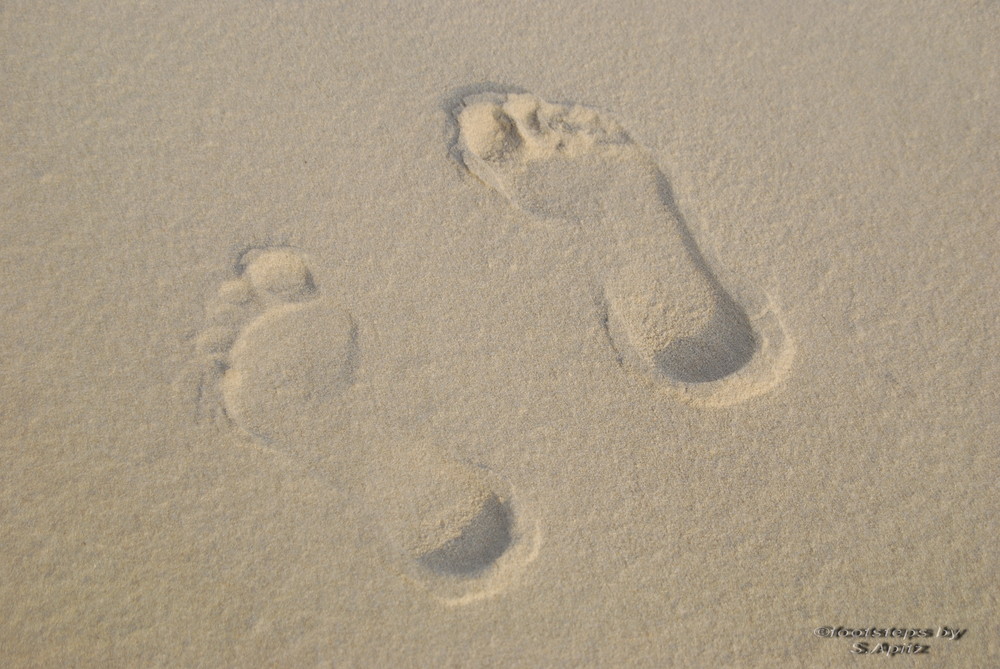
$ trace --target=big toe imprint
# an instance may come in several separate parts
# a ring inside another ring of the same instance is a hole
[[[727,291],[710,270],[674,204],[668,182],[646,150],[637,145],[617,122],[586,106],[551,104],[533,95],[487,93],[466,98],[456,115],[459,131],[457,148],[467,169],[482,182],[504,195],[513,205],[538,217],[585,225],[605,287],[605,324],[620,363],[688,401],[709,404],[730,404],[760,394],[775,386],[788,371],[794,349],[776,312],[766,299],[763,307],[749,310]]]

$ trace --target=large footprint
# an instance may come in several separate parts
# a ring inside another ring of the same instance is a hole
[[[488,93],[467,97],[456,114],[459,129],[458,148],[464,164],[472,174],[526,212],[547,219],[557,219],[581,225],[591,237],[605,285],[605,321],[608,335],[622,365],[652,380],[686,400],[702,404],[730,404],[758,395],[777,385],[788,370],[795,351],[773,307],[767,303],[750,313],[733,299],[708,268],[686,228],[667,201],[667,181],[650,156],[617,123],[588,107],[551,104],[533,95]]]
[[[503,479],[483,469],[440,457],[440,449],[421,443],[379,451],[377,444],[349,443],[340,427],[357,418],[345,413],[343,398],[353,387],[359,364],[358,330],[348,311],[323,296],[303,255],[288,247],[248,250],[234,267],[235,277],[223,284],[208,309],[208,325],[196,340],[203,373],[198,392],[203,409],[252,442],[308,463],[310,470],[361,501],[354,510],[380,529],[399,572],[447,605],[464,604],[501,593],[537,554],[539,537],[536,525],[516,504],[509,486]]]

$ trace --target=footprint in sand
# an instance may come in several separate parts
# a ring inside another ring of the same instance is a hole
[[[610,341],[622,364],[690,402],[709,405],[732,404],[763,393],[776,385],[788,371],[795,350],[771,304],[750,311],[736,301],[711,272],[674,205],[667,180],[647,152],[637,145],[618,123],[588,107],[551,104],[531,94],[484,93],[465,98],[455,114],[458,126],[457,149],[466,168],[477,178],[503,195],[515,206],[537,217],[566,221],[581,226],[595,250],[595,263],[604,277],[604,321]]]
[[[441,450],[422,442],[380,453],[376,444],[335,443],[347,424],[360,418],[346,413],[344,396],[352,390],[359,365],[358,329],[349,312],[323,296],[303,255],[288,247],[248,250],[234,266],[235,277],[222,284],[208,308],[208,325],[195,341],[204,372],[197,392],[205,414],[217,416],[251,442],[308,463],[311,471],[361,501],[356,512],[380,528],[392,559],[402,574],[448,605],[462,604],[500,594],[537,554],[539,537],[536,525],[517,507],[506,481],[484,469],[438,457]]]

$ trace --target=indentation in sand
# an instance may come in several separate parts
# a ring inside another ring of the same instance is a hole
[[[450,605],[461,604],[489,597],[504,591],[521,571],[537,554],[539,537],[536,525],[518,507],[509,486],[500,478],[484,469],[463,463],[441,459],[433,447],[415,446],[411,456],[394,463],[381,463],[372,476],[370,496],[374,507],[381,509],[382,525],[390,544],[396,547],[404,573],[443,602]]]
[[[359,362],[358,329],[349,313],[323,296],[304,257],[290,248],[247,251],[235,267],[237,277],[223,282],[207,310],[208,324],[195,340],[206,369],[199,392],[201,403],[215,406],[227,425],[269,449],[308,463],[312,472],[358,494],[353,512],[374,522],[382,531],[399,572],[446,605],[466,604],[504,592],[522,568],[538,554],[538,528],[518,509],[508,484],[486,470],[442,458],[440,449],[421,444],[379,458],[355,442],[338,443],[330,422],[351,419],[340,408],[342,397],[354,385]]]
[[[268,441],[274,439],[297,414],[316,414],[326,411],[353,384],[358,355],[356,327],[348,314],[337,306],[320,301],[283,304],[269,309],[244,330],[230,351],[230,363],[221,383],[226,414],[241,429],[254,437]]]
[[[510,509],[492,492],[478,504],[478,512],[472,517],[453,527],[453,532],[457,529],[457,535],[449,539],[439,546],[426,552],[419,558],[419,562],[429,569],[443,574],[468,575],[480,572],[494,563],[507,549],[511,542],[512,519]]]
[[[771,389],[787,373],[794,349],[771,308],[749,314],[715,278],[673,203],[667,181],[647,152],[636,144],[618,123],[593,109],[577,105],[554,105],[533,95],[488,93],[467,97],[457,113],[459,155],[470,172],[530,215],[587,226],[605,288],[604,320],[611,343],[623,365],[690,401],[721,405],[741,401]]]
[[[628,265],[620,269],[606,287],[609,308],[608,327],[614,341],[627,347],[631,362],[640,364],[652,375],[683,384],[714,382],[735,373],[746,365],[757,350],[757,342],[748,318],[726,293],[707,282],[686,280],[675,267],[657,267]]]

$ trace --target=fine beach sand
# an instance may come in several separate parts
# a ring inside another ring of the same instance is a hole
[[[1000,5],[989,3],[612,3],[481,3],[12,3],[1,8],[2,393],[0,397],[0,664],[6,667],[839,667],[893,655],[900,666],[1000,667],[998,500],[1000,412]]]

